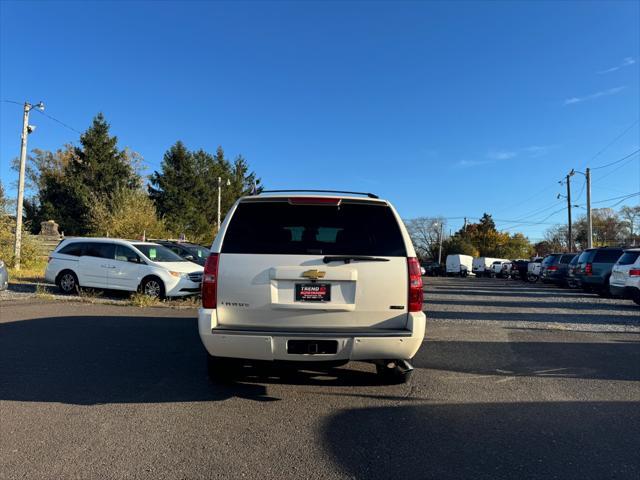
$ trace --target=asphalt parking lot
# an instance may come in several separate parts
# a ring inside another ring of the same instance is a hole
[[[495,280],[427,279],[425,308],[430,319],[426,341],[414,361],[416,371],[409,385],[379,386],[371,365],[354,363],[325,374],[310,371],[294,374],[275,371],[227,385],[210,384],[205,373],[205,355],[197,334],[194,310],[30,301],[0,303],[0,478],[562,478],[640,478],[640,342],[639,309],[633,303],[604,299],[550,287]]]

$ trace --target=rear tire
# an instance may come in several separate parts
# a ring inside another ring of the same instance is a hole
[[[603,285],[599,291],[598,290],[598,295],[604,298],[608,298],[612,297],[610,290],[610,279],[611,278],[607,277]]]
[[[58,277],[56,282],[62,293],[70,295],[79,292],[79,286],[78,279],[75,273],[69,270],[67,270],[60,273]]]
[[[632,298],[633,301],[638,305],[640,305],[640,290],[636,290],[633,295]]]

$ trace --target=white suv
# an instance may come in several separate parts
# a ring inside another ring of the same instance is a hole
[[[65,293],[73,293],[80,287],[86,287],[130,291],[140,291],[150,296],[162,298],[167,297],[193,295],[200,291],[203,267],[186,260],[165,247],[155,243],[131,241],[109,238],[73,238],[61,242],[50,256],[45,275],[46,280],[57,285]]]
[[[406,381],[413,369],[408,362],[420,348],[425,334],[425,315],[422,310],[423,298],[421,271],[411,240],[399,215],[388,202],[370,194],[364,197],[348,192],[335,192],[331,195],[285,194],[279,191],[242,198],[231,208],[212,246],[212,253],[205,265],[202,294],[202,307],[199,311],[199,334],[208,354],[209,373],[214,377],[232,374],[236,366],[247,361],[273,361],[306,362],[315,366],[344,364],[351,360],[374,362],[383,380],[393,383]]]
[[[609,282],[610,293],[615,296],[630,298],[640,305],[640,248],[626,249],[617,262],[613,267],[612,272]]]

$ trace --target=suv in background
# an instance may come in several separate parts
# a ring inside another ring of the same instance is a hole
[[[594,292],[602,296],[608,296],[610,293],[609,286],[610,278],[613,266],[624,253],[623,247],[599,247],[585,250],[581,253],[576,266],[575,273],[577,279],[585,292],[591,293]]]
[[[577,253],[574,257],[570,262],[568,266],[566,278],[566,286],[570,288],[576,288],[580,287],[579,281],[576,277],[576,269],[579,259],[581,253]]]
[[[153,240],[154,243],[157,243],[166,247],[184,259],[190,261],[199,265],[204,266],[206,260],[210,253],[209,249],[197,244],[187,242],[167,240]]]
[[[613,267],[610,282],[610,292],[613,296],[626,298],[630,298],[640,305],[640,248],[635,248],[626,250]]]
[[[542,283],[552,283],[560,285],[566,285],[569,263],[578,255],[575,253],[557,253],[546,256],[542,263],[541,274]]]
[[[353,361],[372,362],[382,380],[389,383],[407,382],[412,370],[409,360],[416,354],[424,339],[426,318],[423,312],[423,289],[420,267],[412,242],[401,218],[390,203],[371,194],[364,197],[348,192],[325,192],[321,195],[279,191],[244,197],[238,200],[230,210],[212,246],[204,271],[201,307],[198,314],[199,335],[208,353],[208,370],[213,378],[233,375],[239,366],[263,361],[318,368],[341,365]]]
[[[76,293],[80,287],[84,287],[135,292],[139,291],[149,296],[161,298],[175,296],[193,295],[199,293],[202,276],[202,267],[185,260],[166,248],[156,243],[105,238],[83,238],[79,237],[62,241],[51,254],[45,273],[46,280],[57,285],[65,293]]]

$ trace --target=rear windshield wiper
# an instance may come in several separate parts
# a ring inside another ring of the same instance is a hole
[[[342,261],[346,264],[351,263],[351,261],[365,261],[382,262],[386,262],[390,260],[386,258],[375,257],[371,256],[362,256],[342,255],[337,256],[326,256],[322,259],[325,264],[336,261]]]

